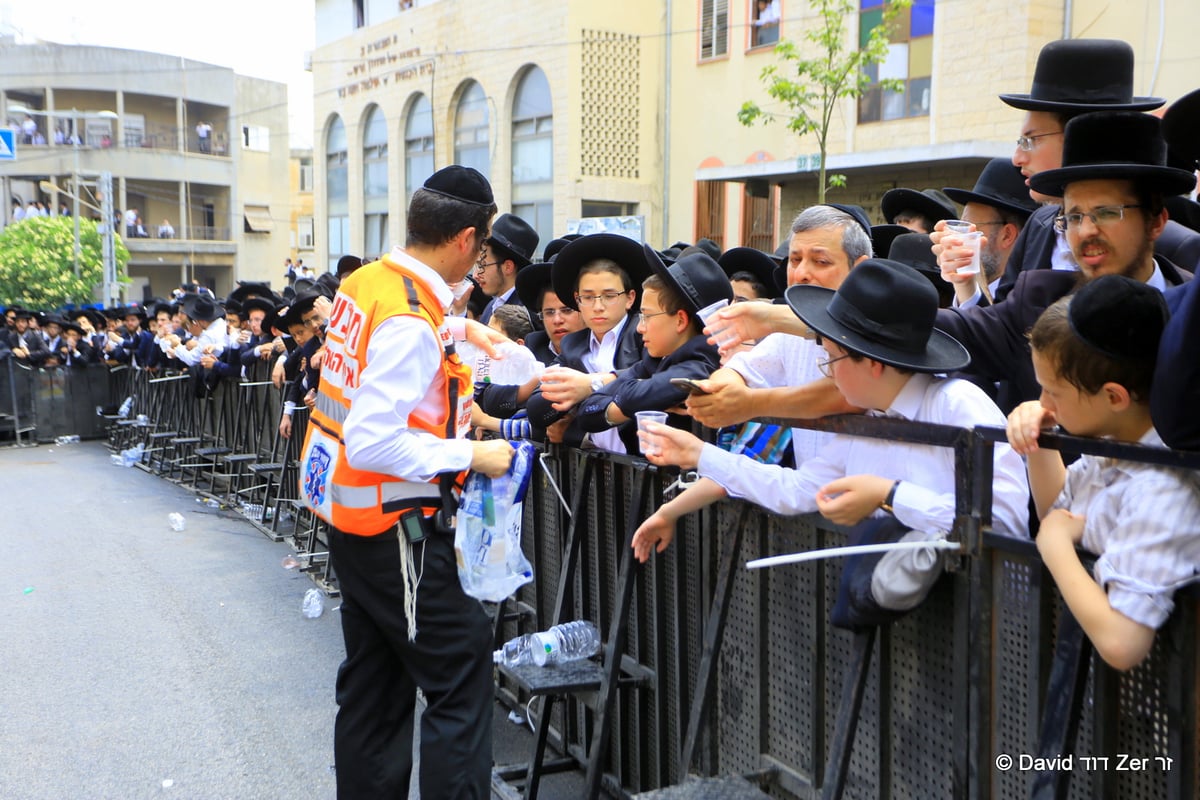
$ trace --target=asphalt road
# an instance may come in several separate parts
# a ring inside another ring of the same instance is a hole
[[[113,466],[101,442],[0,450],[0,788],[0,797],[27,800],[78,798],[333,798],[332,742],[335,673],[343,652],[335,598],[321,618],[307,619],[300,613],[303,594],[314,585],[306,576],[280,567],[289,547],[272,542],[235,515],[200,506],[189,492],[139,470]],[[184,532],[171,531],[168,514],[178,510],[187,518]]]

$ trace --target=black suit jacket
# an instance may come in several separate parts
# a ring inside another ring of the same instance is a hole
[[[624,325],[614,358],[615,371],[617,375],[641,361],[643,353],[642,337],[637,331],[637,315],[630,312]],[[555,363],[583,372],[589,372],[583,363],[583,358],[588,354],[591,331],[585,328],[565,336],[561,344],[561,354]],[[539,388],[530,398],[527,404],[528,419],[535,429],[543,430],[566,415],[552,408],[550,403],[543,398]],[[578,441],[582,441],[582,431],[578,436]]]
[[[1028,220],[1011,251],[1004,275],[994,294],[996,303],[1003,300],[1012,289],[1019,274],[1025,271],[1051,268],[1051,257],[1056,244],[1055,217],[1062,211],[1058,204],[1040,207]],[[1176,265],[1180,265],[1190,274],[1200,263],[1200,234],[1170,220],[1155,243],[1154,251],[1168,283],[1176,285],[1185,281]]]
[[[1153,424],[1165,443],[1172,448],[1195,450],[1200,449],[1200,414],[1196,413],[1200,405],[1200,311],[1200,281],[1194,280],[1164,293],[1171,315],[1160,342],[1150,400]]]
[[[577,424],[581,430],[590,433],[601,432],[611,427],[605,418],[605,412],[610,403],[615,403],[625,416],[632,418],[637,411],[664,410],[681,404],[688,394],[670,383],[670,378],[706,379],[721,366],[717,348],[709,344],[705,335],[696,335],[667,357],[655,358],[646,353],[640,362],[624,372],[621,376],[584,400],[577,408]],[[639,453],[635,422],[629,421],[619,426],[619,433],[629,453]]]

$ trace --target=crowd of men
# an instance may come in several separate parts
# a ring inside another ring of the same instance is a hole
[[[201,394],[224,378],[292,381],[278,429],[288,437],[295,408],[314,410],[301,460],[305,501],[332,526],[334,567],[348,578],[343,609],[348,655],[339,682],[338,787],[371,795],[407,778],[406,768],[374,769],[390,759],[411,769],[411,742],[400,728],[381,743],[350,729],[394,700],[397,723],[411,734],[411,698],[380,697],[377,670],[392,670],[426,689],[477,706],[484,651],[454,652],[472,689],[444,685],[412,659],[448,657],[448,649],[419,644],[417,620],[463,610],[426,594],[443,553],[421,549],[424,578],[413,579],[416,548],[433,547],[454,509],[455,475],[468,468],[501,473],[512,455],[503,439],[520,435],[622,453],[698,471],[700,480],[643,522],[633,541],[640,560],[670,545],[678,518],[724,496],[742,497],[783,513],[818,511],[865,542],[935,542],[949,535],[955,511],[953,457],[936,449],[761,424],[760,418],[862,413],[944,424],[1008,426],[1009,444],[994,449],[993,523],[998,532],[1021,539],[1033,535],[1067,603],[1106,660],[1122,669],[1139,663],[1171,609],[1173,592],[1200,573],[1200,481],[1194,473],[1085,458],[1071,465],[1037,448],[1038,433],[1056,425],[1076,435],[1200,450],[1200,359],[1196,359],[1200,208],[1192,199],[1200,150],[1200,90],[1153,116],[1164,100],[1133,95],[1133,49],[1117,40],[1052,41],[1040,54],[1031,91],[999,98],[1024,113],[1012,158],[987,162],[972,187],[895,188],[879,200],[887,224],[873,225],[860,207],[833,203],[803,209],[776,254],[683,241],[661,251],[615,234],[567,235],[544,244],[525,219],[497,212],[487,180],[466,167],[440,169],[413,197],[406,245],[367,265],[347,255],[330,274],[307,280],[289,263],[290,301],[261,284],[243,283],[222,302],[192,287],[152,306],[38,315],[9,308],[0,353],[45,368],[101,362],[190,371]],[[838,625],[879,624],[918,605],[941,572],[941,561],[921,549],[901,548],[848,568],[833,614]],[[427,767],[484,781],[476,752],[489,744],[472,722],[472,753],[428,756]],[[516,383],[491,379],[504,340],[526,348],[538,364]],[[398,558],[395,585],[368,573],[380,556],[366,541]],[[1084,571],[1073,548],[1081,543],[1099,556],[1094,575]],[[689,434],[693,421],[717,431],[712,444]],[[640,412],[669,412],[668,424],[638,423]],[[345,761],[380,779],[360,786]],[[468,341],[489,354],[461,360]],[[977,252],[966,240],[982,232]]]

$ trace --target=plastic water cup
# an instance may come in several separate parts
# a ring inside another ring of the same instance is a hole
[[[644,455],[657,455],[661,450],[655,446],[655,438],[646,430],[645,423],[652,422],[666,425],[668,413],[661,411],[640,411],[635,413],[640,442],[642,443],[642,450]]]
[[[961,234],[969,233],[973,223],[963,220],[947,220],[945,223],[945,230],[956,233]]]
[[[979,274],[981,267],[981,259],[982,233],[978,231],[957,234],[962,239],[962,247],[967,248],[972,250],[972,254],[971,261],[968,265],[958,268],[957,274]]]
[[[699,310],[697,314],[703,322],[706,327],[710,327],[710,318],[719,310],[730,305],[727,300],[722,299]],[[712,330],[710,336],[720,345],[726,344],[728,340],[732,339],[733,335],[722,335],[724,332],[724,328]]]

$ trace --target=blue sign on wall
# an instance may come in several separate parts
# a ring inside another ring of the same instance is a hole
[[[13,130],[0,128],[0,161],[12,161],[16,160],[15,134]]]

